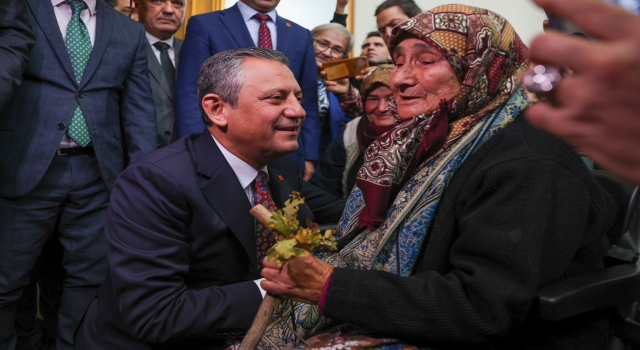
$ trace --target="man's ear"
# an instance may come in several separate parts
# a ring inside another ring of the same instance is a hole
[[[204,112],[207,116],[210,121],[219,128],[223,128],[227,126],[227,117],[226,112],[231,106],[223,100],[222,100],[220,96],[216,94],[208,94],[203,97],[201,104]]]

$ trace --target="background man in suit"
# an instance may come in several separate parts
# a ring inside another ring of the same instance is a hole
[[[134,20],[134,21],[138,21],[138,14],[136,10],[135,2],[132,0],[105,0],[105,2],[113,7],[117,11]]]
[[[79,349],[152,349],[152,344],[164,348],[199,349],[222,348],[240,339],[251,324],[264,294],[258,286],[259,263],[275,240],[260,225],[256,225],[248,210],[255,204],[281,207],[292,191],[301,191],[308,203],[300,206],[299,220],[313,219],[312,207],[327,220],[336,220],[341,214],[343,203],[325,195],[312,185],[302,181],[292,159],[283,156],[298,149],[297,139],[305,113],[301,105],[302,92],[292,73],[287,67],[288,60],[281,52],[261,48],[246,48],[221,52],[207,60],[202,68],[198,85],[198,94],[207,130],[179,140],[150,154],[128,168],[116,181],[106,225],[106,233],[109,243],[109,271],[107,279],[89,308],[75,340]]]
[[[383,39],[381,34],[378,31],[368,32],[365,42],[361,45],[362,52],[361,56],[367,56],[370,66],[375,66],[383,64],[387,64],[391,63],[391,56],[388,50],[386,43]]]
[[[199,111],[196,87],[199,69],[207,58],[219,52],[230,49],[249,47],[262,47],[275,49],[285,54],[290,62],[289,67],[302,89],[304,97],[303,106],[306,116],[299,139],[299,147],[297,152],[293,154],[301,170],[305,170],[305,178],[310,179],[313,172],[313,161],[318,159],[318,109],[316,83],[317,70],[315,64],[313,42],[309,31],[294,23],[277,15],[275,9],[280,0],[242,0],[226,10],[190,17],[184,44],[180,56],[176,89],[176,114],[178,130],[181,136],[191,133],[200,133],[204,128]]]
[[[175,38],[174,34],[178,31],[182,24],[187,3],[187,0],[166,0],[160,1],[136,0],[136,6],[138,10],[139,22],[144,25],[149,45],[147,50],[149,71],[152,91],[156,112],[157,133],[158,147],[165,146],[178,138],[178,134],[175,125],[175,116],[173,104],[176,73],[175,69],[182,44],[182,40]]]
[[[34,44],[34,40],[26,7],[25,0],[0,0],[0,36],[0,61],[4,67],[0,70],[0,110],[10,98],[13,90],[20,85],[22,74],[26,66],[29,51]],[[4,121],[0,116],[0,124]]]
[[[0,221],[0,349],[13,349],[15,342],[14,322],[16,301],[29,281],[29,274],[47,237],[53,232],[58,218],[60,239],[65,251],[63,265],[66,272],[59,316],[58,349],[71,348],[73,333],[97,288],[104,280],[106,269],[106,243],[103,227],[111,186],[127,163],[156,148],[155,117],[147,68],[146,40],[143,28],[101,1],[26,0],[36,43],[30,54],[22,84],[1,111],[0,140]]]

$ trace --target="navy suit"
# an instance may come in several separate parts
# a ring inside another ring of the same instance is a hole
[[[20,84],[22,74],[26,65],[29,51],[33,45],[34,41],[26,8],[26,4],[24,0],[0,0],[0,22],[2,25],[0,28],[0,61],[4,65],[0,72],[0,110],[10,98],[13,89],[17,88]]]
[[[189,19],[185,40],[181,49],[176,88],[176,114],[178,130],[181,136],[192,133],[200,133],[206,126],[202,120],[197,93],[197,82],[202,64],[210,57],[221,51],[249,47],[255,47],[237,4],[228,9],[195,16]],[[290,62],[289,66],[302,90],[304,99],[303,105],[306,115],[298,141],[300,149],[293,155],[302,170],[304,169],[304,160],[319,160],[318,131],[317,70],[312,37],[308,30],[278,15],[276,20],[277,36],[276,49],[286,55]]]
[[[0,349],[14,348],[15,340],[13,325],[16,301],[29,281],[28,275],[37,258],[44,243],[59,219],[60,240],[65,249],[64,265],[66,272],[64,290],[60,308],[58,349],[70,348],[74,331],[97,288],[104,280],[106,269],[106,242],[103,229],[110,188],[127,163],[156,148],[155,114],[147,67],[147,40],[141,25],[122,15],[101,1],[96,4],[95,42],[81,82],[77,84],[74,78],[73,70],[51,1],[27,0],[29,16],[36,43],[31,51],[21,86],[15,90],[11,99],[0,112],[0,244]],[[56,155],[74,110],[80,104],[90,132],[94,153],[72,156]]]
[[[124,171],[117,181],[112,194],[106,228],[109,245],[109,271],[107,280],[99,289],[98,296],[91,304],[76,337],[76,348],[81,349],[203,349],[222,348],[230,338],[240,339],[253,320],[262,298],[254,280],[260,278],[257,266],[254,220],[249,213],[251,205],[235,174],[209,133],[205,132],[184,137],[144,157]],[[308,205],[301,205],[298,216],[300,223],[314,217],[311,208],[324,215],[324,220],[337,220],[345,203],[301,180],[291,158],[287,156],[268,165],[269,187],[275,204],[280,208],[293,191],[301,191]]]

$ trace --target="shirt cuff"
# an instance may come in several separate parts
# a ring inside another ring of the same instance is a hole
[[[326,297],[332,276],[332,274],[326,281],[323,287],[322,292],[317,304],[318,308],[318,311],[320,315],[324,315],[324,309]]]
[[[267,292],[261,287],[260,282],[264,280],[264,278],[262,278],[260,279],[254,280],[254,281],[259,289],[261,293],[263,300]]]

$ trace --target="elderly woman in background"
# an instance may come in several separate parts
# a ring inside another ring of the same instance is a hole
[[[357,117],[345,125],[337,136],[329,145],[322,156],[316,173],[311,182],[326,191],[339,196],[347,197],[354,186],[357,172],[363,163],[364,153],[370,144],[383,133],[389,130],[396,124],[388,105],[391,92],[389,85],[391,72],[395,67],[392,65],[380,65],[371,70],[362,82],[361,93],[366,117]]]
[[[282,268],[265,260],[262,287],[271,293],[316,306],[319,314],[336,322],[352,324],[377,334],[403,339],[408,343],[429,347],[516,349],[604,349],[607,343],[607,311],[597,312],[576,319],[548,324],[539,320],[530,312],[536,291],[559,281],[600,269],[609,244],[606,235],[615,218],[615,206],[571,147],[553,136],[532,128],[521,115],[530,103],[519,84],[527,65],[527,49],[506,19],[488,10],[460,5],[442,5],[415,17],[393,29],[389,45],[396,68],[390,78],[399,124],[370,145],[338,228],[341,250],[320,259],[310,254],[289,260]]]
[[[322,69],[322,64],[345,58],[353,47],[353,35],[343,26],[336,23],[330,23],[315,27],[311,32],[314,43],[315,57],[318,70],[317,86],[318,90],[319,129],[319,155],[322,155],[329,144],[337,135],[342,126],[362,113],[362,106],[358,90],[351,85],[348,78],[335,81],[326,81]],[[309,181],[315,171],[315,163],[306,160],[305,165],[304,180]]]

